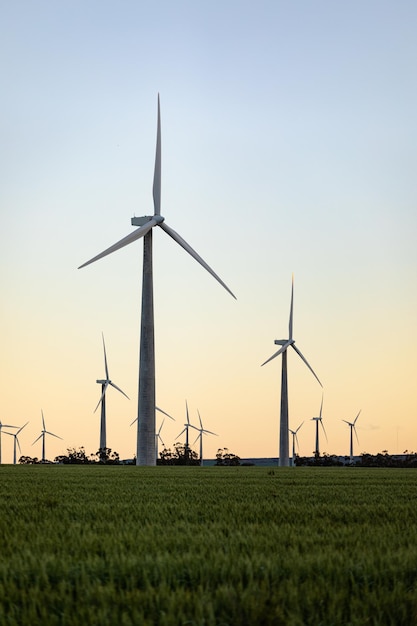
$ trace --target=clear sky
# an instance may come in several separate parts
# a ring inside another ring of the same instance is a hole
[[[186,399],[194,424],[199,410],[205,427],[219,435],[205,438],[205,457],[214,456],[219,446],[241,456],[277,456],[281,358],[260,366],[276,349],[273,340],[287,337],[292,272],[294,276],[294,338],[324,385],[323,421],[329,440],[321,439],[322,452],[348,454],[349,428],[341,420],[353,420],[360,409],[357,452],[417,450],[417,181],[417,4],[411,0],[296,1],[222,2],[104,0],[14,1],[3,5],[0,22],[1,117],[0,168],[1,347],[0,421],[11,424],[29,423],[19,438],[23,454],[41,456],[41,444],[30,445],[40,433],[42,408],[47,428],[64,439],[47,439],[47,458],[83,444],[89,454],[99,445],[98,379],[104,377],[101,332],[105,335],[111,379],[129,395],[130,401],[111,388],[107,397],[108,445],[126,459],[136,450],[137,391],[142,248],[141,240],[83,269],[76,267],[131,232],[130,218],[153,213],[152,192],[158,91],[161,98],[162,140],[162,215],[213,268],[237,296],[236,302],[215,280],[160,229],[154,230],[154,258],[157,404],[177,419],[162,426],[163,442],[171,448],[184,423]],[[310,455],[314,448],[314,421],[320,407],[322,389],[293,350],[288,357],[290,422],[292,429],[306,421],[299,432],[300,454]],[[3,437],[3,462],[12,461],[12,438]]]

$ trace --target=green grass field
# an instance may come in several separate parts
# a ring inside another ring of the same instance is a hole
[[[90,466],[0,466],[0,625],[91,625],[230,626],[417,625],[417,470],[334,468],[290,468],[272,469],[251,467],[221,468]]]

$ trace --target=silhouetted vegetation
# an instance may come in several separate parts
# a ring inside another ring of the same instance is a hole
[[[200,465],[200,460],[196,452],[192,450],[184,444],[180,443],[176,443],[174,446],[174,451],[166,448],[160,452],[160,457],[157,461],[157,465]]]
[[[229,452],[228,448],[219,448],[216,455],[216,461],[215,465],[220,466],[240,466],[240,457],[234,454]]]
[[[295,466],[317,466],[321,467],[332,466],[376,467],[385,468],[417,468],[417,453],[406,451],[401,455],[390,455],[386,449],[380,453],[373,455],[368,453],[364,453],[360,456],[352,459],[348,456],[344,456],[330,455],[326,453],[322,455],[316,454],[312,457],[301,457],[296,455],[294,462]]]
[[[20,457],[18,463],[21,464],[53,464],[51,463],[69,465],[78,464],[105,464],[110,465],[119,464],[120,462],[119,454],[115,451],[114,452],[109,448],[99,449],[98,451],[87,456],[83,446],[77,449],[75,448],[67,448],[67,455],[60,455],[55,457],[53,462],[49,460],[41,461],[37,457],[23,456]]]

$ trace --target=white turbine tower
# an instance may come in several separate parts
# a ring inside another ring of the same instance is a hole
[[[131,221],[132,225],[140,227],[104,251],[79,267],[88,265],[143,237],[144,242],[143,253],[142,303],[141,322],[139,368],[138,413],[137,454],[136,459],[136,465],[155,465],[155,363],[154,330],[153,285],[152,250],[152,232],[154,227],[158,226],[163,230],[210,273],[231,295],[235,296],[220,278],[185,240],[175,231],[167,225],[161,213],[161,139],[160,104],[158,94],[157,138],[153,186],[154,216],[133,217]]]
[[[110,380],[109,375],[106,352],[104,337],[102,333],[103,348],[104,352],[105,374],[106,378],[95,381],[101,385],[101,391],[102,391],[100,399],[94,411],[95,413],[101,403],[100,437],[100,442],[99,449],[104,451],[107,446],[106,433],[106,392],[109,385],[115,388],[127,398],[129,399],[125,392],[120,389],[117,385]]]
[[[295,341],[293,338],[293,303],[294,281],[292,276],[292,285],[289,324],[289,339],[275,340],[274,343],[282,347],[261,365],[263,366],[278,356],[282,354],[281,396],[280,423],[279,463],[280,466],[289,466],[289,433],[288,410],[288,388],[287,365],[287,349],[291,346],[307,366],[322,387],[322,384],[317,376],[305,358],[300,351],[295,345]]]
[[[15,433],[10,433],[6,431],[4,433],[14,437],[14,451],[13,464],[16,464],[16,450],[17,446],[19,448],[19,452],[21,453],[20,442],[19,444],[18,436],[20,433],[25,427],[29,422],[26,422],[23,426],[19,428],[19,430]]]
[[[359,445],[359,441],[356,430],[356,422],[361,412],[361,409],[352,423],[346,420],[341,420],[343,421],[349,425],[350,429],[350,458],[352,461],[353,455],[353,431],[355,432],[355,436]]]
[[[62,440],[62,437],[59,436],[46,430],[44,417],[43,410],[41,410],[42,420],[42,425],[43,427],[40,435],[35,440],[32,444],[33,445],[40,439],[42,438],[42,463],[44,463],[46,459],[45,454],[45,441],[46,435],[50,435]]]
[[[326,441],[328,441],[326,432],[323,423],[322,418],[323,396],[322,394],[322,397],[319,416],[311,418],[312,420],[316,422],[315,448],[314,454],[319,456],[320,452],[319,437],[319,424],[321,424],[321,426],[326,438]]]
[[[291,463],[293,467],[294,465],[295,455],[296,453],[295,448],[297,443],[298,449],[299,447],[298,437],[297,434],[304,422],[304,420],[298,427],[295,431],[290,429],[289,430],[289,431],[292,435],[292,461]]]
[[[2,462],[2,443],[1,439],[2,431],[3,428],[19,428],[19,427],[14,425],[10,425],[4,424],[0,421],[0,465]],[[5,433],[8,434],[13,434],[11,433]]]
[[[197,427],[190,424],[190,427],[194,429],[199,431],[199,434],[198,434],[196,439],[193,444],[194,445],[198,440],[199,438],[200,442],[200,465],[203,466],[203,434],[209,434],[213,435],[218,436],[217,434],[211,431],[204,429],[199,411],[197,409],[200,424],[200,428]]]

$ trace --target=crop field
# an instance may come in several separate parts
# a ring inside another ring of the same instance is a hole
[[[194,626],[417,625],[417,471],[404,469],[207,467],[51,466],[0,466],[0,625],[24,626],[29,625]]]

